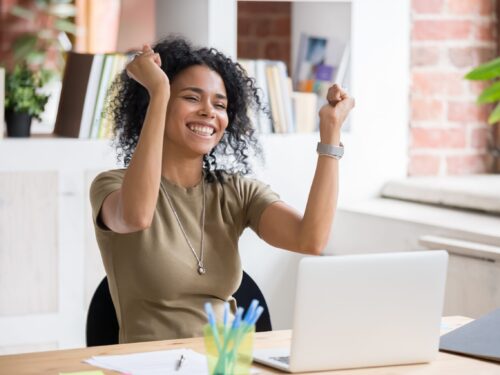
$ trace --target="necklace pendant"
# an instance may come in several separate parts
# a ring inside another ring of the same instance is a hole
[[[204,266],[200,265],[199,265],[198,269],[198,273],[201,275],[204,275],[206,272],[206,270]]]

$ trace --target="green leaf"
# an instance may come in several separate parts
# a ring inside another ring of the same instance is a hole
[[[36,0],[35,3],[38,9],[41,10],[46,11],[48,6],[50,2],[49,0]]]
[[[26,56],[26,60],[29,65],[39,65],[43,64],[44,61],[46,56],[45,57],[45,53],[41,51],[32,51]]]
[[[11,8],[10,12],[11,14],[16,16],[27,20],[32,21],[35,19],[35,13],[30,9],[15,5]]]
[[[13,47],[14,53],[14,58],[17,60],[21,60],[27,56],[31,51],[35,49],[37,41],[36,35],[31,34],[25,34],[14,41]]]
[[[38,91],[42,84],[41,77],[42,74],[38,71],[31,71],[25,64],[19,65],[14,66],[14,70],[6,75],[6,93],[5,98],[6,108],[8,108],[18,112],[25,112],[38,117],[43,111],[48,100],[48,96]]]
[[[497,81],[485,89],[484,89],[480,95],[477,100],[477,102],[481,104],[490,103],[496,102],[500,100],[500,81]]]
[[[489,80],[500,76],[500,57],[492,60],[477,67],[468,73],[466,74],[465,78],[471,80]]]
[[[500,122],[500,103],[498,103],[496,107],[490,115],[488,119],[488,123],[492,125],[496,123]]]
[[[54,24],[55,28],[60,31],[70,33],[74,35],[75,35],[77,31],[77,27],[74,23],[67,20],[65,20],[59,19],[61,20],[56,20]]]
[[[62,18],[73,17],[76,15],[76,8],[74,5],[70,4],[53,4],[49,6],[48,11],[49,14]]]

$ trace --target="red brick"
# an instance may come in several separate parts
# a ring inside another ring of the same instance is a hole
[[[472,22],[468,20],[418,20],[413,22],[413,33],[412,35],[413,39],[421,41],[426,40],[461,40],[469,38],[472,32]]]
[[[436,79],[439,75],[438,73],[434,73],[425,71],[413,71],[412,74],[411,87],[411,91],[412,95],[415,94],[427,95],[432,94],[436,94],[442,92],[442,81]]]
[[[439,48],[435,47],[413,47],[411,51],[411,66],[433,66],[438,64],[439,60],[440,53],[439,52]]]
[[[238,13],[268,14],[291,14],[291,5],[289,2],[271,1],[249,1],[251,2],[243,1],[238,1],[237,9]]]
[[[489,126],[487,126],[478,128],[472,130],[470,138],[471,147],[477,149],[486,149],[488,146],[489,140],[492,136],[493,131],[493,127]]]
[[[256,30],[255,35],[260,38],[266,37],[270,35],[270,31],[271,29],[270,25],[272,21],[268,19],[260,19],[255,21]]]
[[[437,121],[443,118],[444,111],[444,106],[442,102],[438,100],[428,99],[421,99],[411,98],[411,119],[415,121]]]
[[[488,162],[486,156],[483,154],[475,154],[473,155],[458,155],[450,156],[446,157],[446,174],[457,175],[461,175],[479,173],[485,173],[488,169]]]
[[[265,51],[265,58],[273,60],[280,60],[288,62],[290,58],[290,48],[289,43],[283,43],[275,41],[271,41],[266,43],[264,51]]]
[[[253,27],[254,25],[251,19],[252,18],[247,17],[239,16],[237,22],[237,27],[238,39],[243,36],[249,36],[253,34]]]
[[[413,70],[412,77],[412,82],[411,93],[419,95],[430,96],[438,94],[457,95],[462,95],[467,87],[467,82],[463,79],[463,74],[454,72],[437,72],[419,71]]]
[[[444,149],[455,148],[465,148],[466,144],[466,137],[465,128],[444,129],[426,128],[411,128],[412,143],[412,147],[421,149],[434,148],[439,149],[446,148]]]
[[[410,160],[408,173],[410,176],[439,175],[440,165],[441,161],[439,156],[433,155],[411,155]]]
[[[448,14],[459,15],[475,15],[480,13],[481,5],[482,0],[447,0],[448,4],[447,11]]]
[[[272,20],[271,23],[271,34],[274,36],[287,36],[289,37],[291,33],[291,18],[286,16],[284,17],[280,17]]]
[[[495,0],[481,0],[480,3],[480,14],[483,15],[493,15],[495,11]],[[496,0],[497,2],[499,1],[497,0]]]
[[[474,65],[478,65],[486,62],[491,60],[496,57],[497,57],[497,51],[495,48],[481,47],[480,47],[475,50],[475,58]]]
[[[453,122],[468,123],[472,122],[473,123],[486,123],[488,117],[489,111],[489,106],[479,105],[473,102],[448,102],[448,114],[447,116],[448,120]]]
[[[497,35],[497,28],[494,22],[488,22],[487,23],[477,24],[476,29],[475,35],[475,39],[482,41],[496,41]]]
[[[469,88],[469,92],[474,95],[477,96],[479,96],[485,88],[486,88],[492,83],[488,81],[468,81]]]
[[[258,43],[254,41],[238,41],[237,46],[237,53],[238,57],[243,58],[253,58],[253,59],[261,57],[263,57],[259,55]]]
[[[450,48],[448,52],[449,59],[451,63],[454,67],[461,68],[471,68],[480,64],[491,60],[496,57],[496,49],[489,47],[457,47],[455,48]]]
[[[452,66],[459,68],[472,67],[474,63],[474,49],[470,47],[459,47],[455,48],[450,48],[448,52],[449,59]]]
[[[443,10],[444,0],[413,0],[412,3],[412,10],[417,13],[424,14],[435,14],[439,13]]]
[[[461,96],[467,93],[469,81],[465,80],[463,76],[465,75],[461,72],[453,72],[451,73],[447,73],[443,78],[445,81],[445,93],[450,96]]]

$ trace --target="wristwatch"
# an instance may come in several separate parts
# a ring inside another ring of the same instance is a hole
[[[334,158],[338,160],[341,159],[344,153],[344,147],[341,141],[339,146],[336,146],[328,144],[324,144],[320,142],[318,142],[317,147],[317,152],[319,155],[323,155]]]

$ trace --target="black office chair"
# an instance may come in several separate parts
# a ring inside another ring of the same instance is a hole
[[[112,302],[107,277],[104,277],[93,295],[88,311],[86,327],[86,341],[87,347],[96,346],[118,344],[119,327],[116,315],[116,311]],[[256,324],[256,332],[272,331],[271,320],[267,304],[263,295],[255,281],[243,270],[242,281],[238,289],[233,296],[236,300],[239,307],[243,307],[246,311],[253,299],[257,299],[262,307],[264,307],[264,311],[260,318]]]

